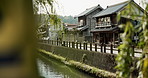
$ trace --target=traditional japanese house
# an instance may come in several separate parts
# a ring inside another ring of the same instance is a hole
[[[123,11],[123,10],[127,10],[124,8],[130,3],[132,6],[134,11],[138,13],[143,14],[143,9],[136,3],[132,0],[130,1],[128,1],[121,3],[110,6],[107,7],[107,8],[93,16],[95,19],[96,17],[96,24],[95,28],[91,30],[91,33],[93,33],[93,41],[99,43],[103,43],[107,44],[112,43],[118,43],[116,44],[120,43],[120,39],[119,35],[121,31],[119,28],[119,25],[122,24],[127,23],[125,22],[130,20],[134,25],[135,25],[135,27],[137,26],[139,22],[136,20],[128,18],[130,17],[128,16],[121,16],[121,18],[119,22],[117,22],[117,14]]]
[[[92,7],[87,9],[75,17],[79,18],[78,19],[78,24],[79,22],[77,29],[78,30],[80,31],[79,36],[80,37],[84,37],[85,41],[87,41],[91,42],[92,40],[92,34],[90,32],[91,29],[95,27],[95,23],[96,23],[95,19],[93,19],[93,15],[94,15],[103,10],[103,8],[99,5]]]

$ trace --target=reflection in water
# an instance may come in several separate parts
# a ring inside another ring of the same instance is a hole
[[[37,59],[38,67],[40,75],[46,78],[94,78],[88,75],[73,68],[71,68],[53,59],[49,58],[45,57],[47,58],[43,57],[45,56],[39,55],[39,58]]]

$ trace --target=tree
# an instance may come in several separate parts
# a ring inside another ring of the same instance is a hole
[[[38,36],[42,38],[43,36],[44,38],[46,33],[47,35],[48,34],[48,30],[49,26],[52,26],[59,27],[57,26],[62,24],[60,17],[59,19],[58,16],[57,17],[55,8],[56,4],[56,1],[54,0],[33,0],[33,4],[34,12],[35,15],[40,15],[39,18],[36,18],[40,20],[39,21],[37,25],[38,25],[39,29],[44,30],[45,29],[47,30],[40,32],[39,30],[38,33],[39,33]],[[40,11],[43,10],[45,11],[44,14]],[[41,34],[43,33],[41,32],[47,32],[45,33]],[[42,20],[45,19],[44,21]],[[45,36],[47,37],[48,35]],[[40,27],[41,26],[43,27]],[[41,29],[42,28],[44,29]]]
[[[125,32],[121,34],[121,37],[123,44],[122,44],[119,46],[120,52],[117,56],[116,61],[117,61],[117,65],[116,67],[118,70],[118,77],[121,78],[134,78],[133,75],[133,73],[135,69],[139,70],[139,76],[137,77],[142,78],[148,78],[148,12],[147,14],[148,10],[148,3],[144,2],[146,6],[145,11],[144,9],[144,13],[145,14],[141,15],[140,14],[135,12],[131,4],[132,2],[132,0],[129,0],[129,3],[125,10],[118,15],[118,20],[120,20],[121,16],[121,15],[128,16],[132,19],[139,19],[141,22],[141,24],[138,30],[134,29],[134,28],[133,24],[129,21],[127,23],[120,26],[124,31]],[[136,46],[138,46],[142,49],[143,49],[142,55],[137,64],[134,64],[134,57],[130,56],[134,54],[134,52],[131,46],[135,44],[132,42],[132,38],[134,34],[137,30],[138,31],[140,32],[139,39],[140,37],[140,41],[138,45],[134,45]],[[141,31],[142,29],[142,33]]]

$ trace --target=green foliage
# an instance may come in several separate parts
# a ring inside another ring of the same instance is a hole
[[[140,29],[144,30],[139,34],[141,34],[140,39],[141,37],[139,44],[139,45],[143,50],[142,56],[141,57],[137,64],[137,66],[140,70],[139,77],[140,78],[144,77],[142,78],[148,78],[148,3],[144,2],[144,3],[146,6],[144,13],[144,15],[142,17],[142,24]]]
[[[49,20],[51,25],[56,26],[61,26],[62,23],[60,17],[59,19],[57,15],[49,15],[50,20]]]
[[[118,64],[116,67],[119,71],[118,75],[120,76],[118,77],[128,78],[130,75],[132,71],[133,73],[133,69],[132,64],[133,60],[132,56],[131,56],[134,52],[131,46],[133,43],[132,44],[132,39],[131,39],[134,33],[133,26],[131,23],[132,22],[127,22],[126,25],[122,26],[125,27],[124,32],[121,37],[122,39],[123,44],[121,44],[118,48],[120,49],[120,53],[118,55],[116,59],[116,61],[118,61],[117,65]]]
[[[140,73],[139,71],[139,77],[137,78],[147,78],[148,76],[148,54],[146,54],[148,51],[148,13],[147,15],[148,9],[148,4],[146,4],[146,10],[145,8],[144,13],[143,15],[139,15],[141,14],[136,12],[131,4],[133,3],[131,2],[133,1],[129,0],[129,4],[128,5],[125,9],[125,10],[121,12],[118,16],[118,21],[120,21],[120,19],[122,16],[126,16],[132,19],[135,19],[140,20],[141,24],[140,24],[138,29],[135,30],[135,29],[131,22],[129,21],[128,20],[126,24],[120,26],[124,31],[125,32],[121,34],[121,38],[123,43],[119,46],[120,52],[117,57],[116,59],[117,63],[116,69],[118,69],[118,77],[121,78],[133,78],[132,72],[134,71],[132,70],[139,69]],[[136,66],[134,66],[133,60],[134,60],[132,56],[132,55],[134,52],[132,49],[131,45],[135,44],[132,42],[132,38],[134,34],[134,32],[138,32],[140,33],[139,36],[140,40],[137,46],[142,49],[143,49],[142,55],[138,62]],[[137,69],[136,67],[137,65]]]
[[[131,21],[129,20],[125,23],[127,24],[122,24],[120,27],[124,30],[124,34],[123,32],[120,37],[121,37],[123,43],[117,48],[121,51],[120,52],[117,57],[116,59],[117,63],[117,66],[114,68],[118,69],[118,72],[117,73],[119,78],[121,77],[122,78],[128,78],[132,77],[132,73],[134,69],[133,59],[132,54],[133,56],[134,52],[131,45],[134,45],[132,41],[132,37],[133,37],[135,32],[134,27]],[[119,13],[117,20],[118,19],[119,22],[121,17],[122,16],[127,16],[127,18],[134,19],[135,12],[134,12],[131,3],[132,5],[132,1],[129,1],[129,3],[125,9],[126,10],[121,11],[120,15]]]
[[[36,19],[38,20],[39,19],[40,20],[36,23],[39,23],[37,24],[40,29],[40,25],[41,26],[44,28],[46,28],[46,31],[43,31],[47,33],[45,34],[48,34],[48,31],[47,31],[49,27],[49,24],[51,26],[55,26],[56,27],[62,24],[61,19],[57,17],[59,16],[56,15],[55,5],[56,7],[55,3],[56,5],[56,1],[54,0],[33,0],[33,2],[34,14],[39,15],[40,15],[39,18]],[[38,36],[42,38],[44,34],[40,34],[40,31],[39,33],[38,31],[39,35]],[[45,12],[43,15],[42,12],[39,11],[44,10],[45,10]]]

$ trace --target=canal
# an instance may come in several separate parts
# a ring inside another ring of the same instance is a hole
[[[48,58],[44,56],[39,54],[37,60],[38,67],[39,73],[43,78],[95,78],[90,76],[89,75],[78,70],[71,67],[67,66],[60,62],[58,62],[58,61],[51,58]]]

